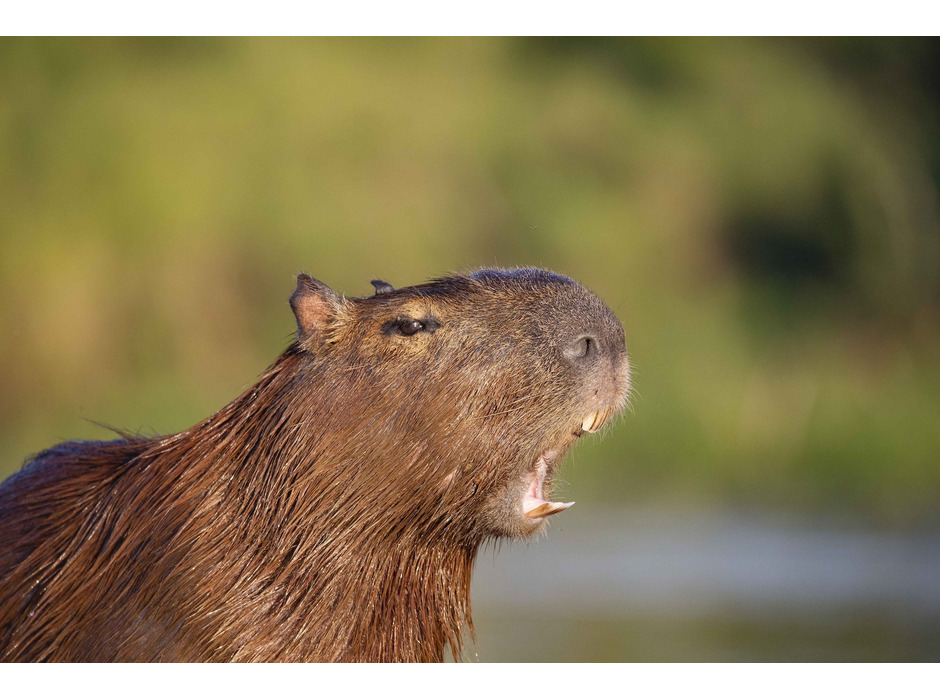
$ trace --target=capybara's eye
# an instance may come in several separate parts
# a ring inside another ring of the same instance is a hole
[[[434,318],[415,319],[408,317],[399,317],[383,324],[382,328],[382,332],[389,335],[395,335],[412,336],[420,332],[424,332],[433,333],[441,324]]]
[[[423,321],[407,318],[403,318],[398,321],[397,328],[402,335],[409,336],[413,335],[416,333],[425,329],[425,325]]]

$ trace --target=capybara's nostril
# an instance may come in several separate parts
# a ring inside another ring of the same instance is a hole
[[[590,335],[583,335],[568,344],[564,351],[566,358],[575,363],[587,360],[593,358],[601,349],[600,345],[597,339]]]

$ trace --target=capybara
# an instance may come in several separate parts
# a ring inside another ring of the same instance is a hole
[[[123,434],[116,441],[68,441],[39,453],[0,486],[0,659],[11,661],[442,661],[448,645],[456,658],[470,622],[470,579],[476,551],[489,538],[526,538],[541,530],[549,516],[572,505],[550,500],[553,473],[572,443],[584,432],[594,432],[624,405],[630,382],[623,327],[600,298],[566,277],[536,268],[474,271],[399,290],[376,279],[374,296],[347,299],[304,273],[289,301],[297,321],[297,338],[253,386],[210,418],[178,434],[156,437]]]

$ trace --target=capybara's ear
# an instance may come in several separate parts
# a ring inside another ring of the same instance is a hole
[[[391,293],[391,292],[395,291],[394,287],[389,283],[382,280],[375,279],[370,281],[375,289],[374,296]]]
[[[343,304],[342,298],[328,286],[305,273],[300,273],[297,278],[297,286],[289,301],[297,321],[298,335],[301,340],[321,335],[329,324],[335,317]]]

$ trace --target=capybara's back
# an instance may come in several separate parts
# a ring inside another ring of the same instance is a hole
[[[112,442],[67,442],[42,452],[0,486],[0,659],[8,661],[441,661],[448,645],[459,654],[463,626],[470,626],[470,575],[479,544],[496,537],[526,538],[543,529],[548,518],[572,505],[550,500],[553,474],[568,449],[584,432],[596,432],[626,401],[629,372],[622,327],[603,301],[572,280],[543,270],[482,270],[400,290],[376,280],[374,296],[349,300],[303,274],[290,301],[297,321],[298,337],[253,386],[210,418],[179,434],[150,438],[126,435]]]
[[[116,564],[109,546],[115,541],[109,528],[114,528],[122,489],[113,489],[136,456],[147,447],[146,440],[123,439],[111,442],[65,442],[36,455],[28,465],[5,482],[0,490],[0,530],[3,540],[0,550],[0,580],[4,589],[0,597],[0,649],[4,660],[116,660],[122,657],[121,644],[114,644],[120,631],[115,627],[110,638],[101,636],[111,604],[107,597],[101,598],[97,594],[106,590],[108,570]],[[72,577],[82,575],[82,585],[77,586]],[[104,585],[97,587],[86,583],[97,579]],[[134,658],[132,651],[124,657]]]

